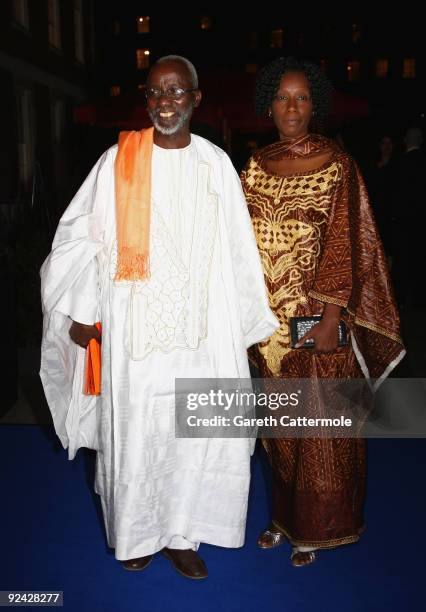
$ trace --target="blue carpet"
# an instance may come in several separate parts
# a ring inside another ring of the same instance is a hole
[[[359,544],[319,553],[317,562],[307,568],[291,568],[288,546],[263,552],[256,545],[257,533],[268,521],[263,457],[255,453],[246,542],[243,549],[227,550],[203,545],[200,550],[209,568],[209,579],[200,582],[187,580],[176,573],[164,557],[157,555],[148,570],[133,573],[123,571],[106,545],[97,496],[92,491],[94,454],[80,450],[74,462],[69,462],[50,428],[2,425],[0,429],[0,463],[2,470],[1,522],[2,550],[0,590],[64,590],[64,609],[83,612],[167,611],[254,611],[275,609],[289,612],[338,610],[343,612],[396,611],[406,612],[424,607],[426,535],[425,470],[425,440],[370,440],[368,444],[368,491],[365,516],[367,529]]]

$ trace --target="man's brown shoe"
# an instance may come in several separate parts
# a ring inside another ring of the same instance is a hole
[[[149,555],[143,557],[126,560],[121,562],[123,568],[130,571],[139,571],[144,569],[152,562],[153,555]]]
[[[190,549],[188,550],[183,550],[164,548],[162,552],[171,562],[175,569],[184,576],[191,579],[202,579],[207,577],[208,573],[206,565],[197,552]]]

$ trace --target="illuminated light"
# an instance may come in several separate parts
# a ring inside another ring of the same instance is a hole
[[[359,80],[360,74],[360,62],[357,60],[351,60],[347,62],[347,66],[348,78],[349,82],[354,82],[358,80]]]
[[[138,33],[140,34],[149,33],[150,31],[150,16],[144,15],[146,16],[137,16],[136,19],[136,28]]]
[[[212,25],[212,22],[211,17],[207,16],[203,16],[201,19],[201,21],[200,26],[202,30],[207,30],[211,29]]]
[[[149,68],[150,60],[150,50],[146,48],[141,48],[143,49],[137,49],[136,52],[136,58],[137,70],[141,70]]]
[[[389,63],[387,59],[385,58],[381,58],[376,61],[376,76],[379,78],[386,78],[388,74]]]
[[[414,79],[416,76],[416,59],[414,58],[405,58],[403,61],[403,78],[406,79]]]
[[[283,28],[279,28],[272,31],[270,37],[270,47],[273,48],[282,48],[283,44],[283,35],[284,33]]]

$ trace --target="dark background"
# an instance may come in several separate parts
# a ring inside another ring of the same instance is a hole
[[[379,8],[375,16],[370,9],[321,11],[310,6],[270,3],[263,9],[250,5],[198,3],[196,9],[182,2],[169,5],[150,2],[84,0],[28,1],[7,0],[0,4],[0,57],[2,136],[0,140],[0,264],[2,287],[1,311],[5,342],[0,365],[5,382],[1,413],[15,406],[12,419],[28,418],[22,394],[32,398],[32,413],[44,405],[37,377],[41,321],[39,290],[39,268],[50,247],[57,221],[87,173],[104,149],[115,143],[120,129],[136,129],[149,124],[144,108],[143,90],[149,66],[165,53],[185,54],[197,67],[204,100],[193,118],[193,130],[225,148],[239,171],[253,150],[276,139],[272,124],[266,118],[256,118],[253,111],[253,90],[257,71],[272,58],[291,54],[319,62],[335,87],[333,110],[326,131],[355,156],[367,178],[377,155],[380,136],[389,135],[395,140],[397,154],[403,150],[403,136],[408,126],[424,127],[424,86],[425,62],[422,52],[424,33],[415,3],[407,3],[397,9]],[[404,338],[410,350],[396,374],[403,376],[423,376],[425,367],[424,330],[417,324],[424,311],[422,304],[402,310]]]

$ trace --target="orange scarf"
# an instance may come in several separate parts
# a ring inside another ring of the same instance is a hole
[[[86,351],[86,367],[85,374],[84,393],[87,395],[101,395],[101,339],[92,338],[89,342]],[[101,322],[98,322],[94,324],[101,333],[102,331]]]
[[[143,280],[149,276],[149,245],[151,198],[151,163],[153,143],[153,127],[139,132],[121,132],[119,136],[118,151],[115,163],[116,206],[116,217],[118,252],[118,262],[115,280]],[[88,395],[101,395],[101,345],[100,340],[93,339],[89,342],[86,352],[86,366],[84,386],[84,393]],[[101,332],[101,322],[94,323]]]
[[[153,144],[153,127],[139,131],[121,132],[119,136],[118,151],[115,163],[116,219],[117,235],[118,262],[115,280],[125,280],[130,281],[143,280],[149,277],[149,247],[151,200],[151,164]]]

